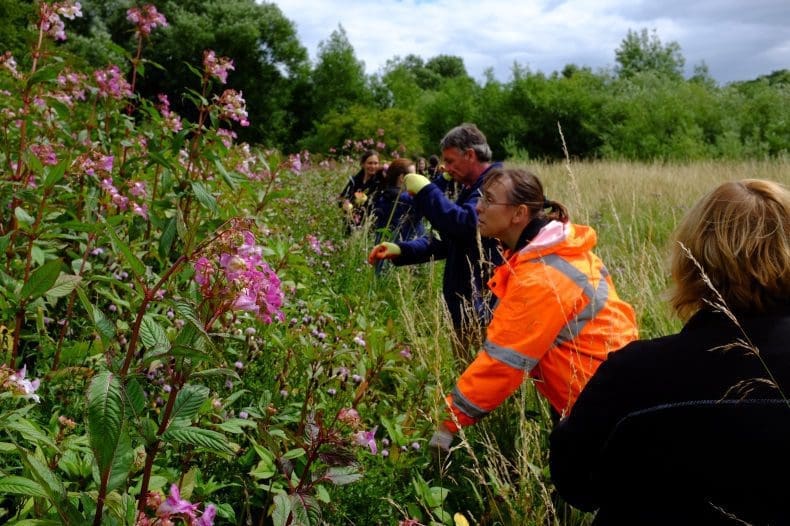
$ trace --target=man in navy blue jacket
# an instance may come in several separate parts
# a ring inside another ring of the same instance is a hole
[[[369,257],[371,264],[382,259],[391,259],[396,266],[428,262],[432,260],[446,259],[443,281],[443,295],[449,311],[455,331],[462,345],[474,340],[480,333],[476,329],[487,326],[492,306],[491,301],[485,299],[485,285],[494,267],[502,263],[496,240],[487,238],[481,240],[478,234],[476,206],[480,187],[488,172],[502,163],[491,163],[491,151],[484,134],[473,124],[465,123],[450,130],[440,142],[445,169],[462,187],[455,202],[450,201],[437,186],[420,174],[408,174],[404,180],[407,191],[414,196],[414,206],[418,213],[427,219],[438,236],[431,235],[400,243],[382,243],[373,248]]]

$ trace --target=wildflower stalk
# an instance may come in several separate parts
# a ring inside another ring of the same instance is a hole
[[[65,322],[61,328],[59,337],[51,368],[51,371],[56,371],[59,366],[60,357],[64,340],[70,321],[77,295],[76,289],[70,293],[66,314],[64,318]],[[89,255],[97,234],[91,233],[88,237],[87,243],[77,275],[81,276],[85,268],[88,256]]]
[[[131,335],[122,367],[119,374],[122,379],[126,377],[136,350],[138,339],[143,317],[147,309],[148,304],[153,300],[156,293],[167,281],[188,259],[186,255],[181,255],[167,271],[162,276],[158,282],[152,288],[146,288],[143,284],[144,290],[143,298],[134,322]]]
[[[146,458],[140,492],[138,499],[138,514],[144,514],[147,493],[154,461],[162,444],[161,440],[157,438],[146,451]],[[156,433],[159,438],[166,430],[169,424],[176,398],[178,393],[187,379],[177,374],[173,377],[172,387],[165,409],[162,414],[162,419]]]
[[[43,217],[43,212],[48,198],[52,190],[50,186],[44,189],[44,190],[31,231],[28,235],[28,244],[25,257],[25,264],[22,287],[29,281],[32,267],[32,251],[35,239],[37,238],[37,232]],[[15,327],[12,350],[9,365],[14,366],[18,353],[20,338],[20,334],[25,321],[25,314],[27,303],[27,298],[20,298],[18,307],[15,318]]]

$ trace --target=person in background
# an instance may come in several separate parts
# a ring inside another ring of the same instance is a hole
[[[423,157],[417,157],[414,164],[415,168],[415,173],[422,175],[427,175],[428,168],[426,159]]]
[[[428,160],[428,166],[425,174],[433,183],[436,175],[441,175],[440,166],[440,160],[438,156],[432,154]]]
[[[387,168],[382,177],[381,189],[374,201],[373,212],[375,216],[375,226],[376,232],[375,243],[379,243],[383,238],[394,242],[407,241],[424,235],[425,231],[421,219],[414,209],[413,204],[413,199],[403,188],[403,180],[406,174],[414,173],[415,165],[408,159],[400,158],[394,160]]]
[[[350,177],[346,185],[341,192],[338,198],[339,203],[345,213],[347,233],[364,222],[365,217],[370,213],[375,195],[380,185],[380,179],[377,175],[380,163],[379,154],[374,150],[366,150],[360,158],[360,170],[354,175]]]
[[[518,388],[527,375],[534,379],[536,390],[547,399],[556,418],[570,412],[579,393],[598,367],[610,354],[638,337],[635,315],[631,306],[619,298],[610,275],[603,263],[592,251],[596,243],[596,234],[592,227],[570,223],[566,207],[546,199],[539,178],[525,170],[508,168],[489,171],[481,190],[482,194],[476,205],[480,235],[489,239],[497,238],[505,248],[505,262],[497,268],[488,285],[498,301],[481,350],[461,376],[446,401],[453,416],[440,424],[429,443],[435,450],[447,452],[459,427],[472,425],[495,409]]]
[[[672,283],[670,305],[685,324],[678,334],[630,343],[602,365],[581,394],[571,414],[556,426],[551,436],[550,462],[552,477],[561,496],[580,509],[599,510],[594,524],[787,524],[786,489],[768,474],[771,462],[758,466],[767,474],[761,479],[743,481],[749,489],[721,501],[713,487],[686,487],[683,468],[667,477],[656,473],[639,473],[646,483],[635,484],[632,492],[612,494],[595,482],[596,470],[605,469],[600,456],[611,432],[625,416],[676,403],[683,406],[703,400],[726,401],[752,399],[786,399],[790,385],[790,191],[782,185],[766,180],[750,179],[723,183],[701,198],[682,219],[675,232],[670,261]],[[720,461],[724,481],[737,459],[750,452],[726,451]],[[717,441],[727,443],[727,427],[713,430]],[[721,479],[714,475],[707,484],[715,486]],[[677,433],[686,433],[683,422],[678,422]],[[784,447],[777,455],[788,455]]]
[[[450,174],[446,172],[444,167],[437,156],[433,155],[429,157],[429,167],[426,175],[432,183],[434,183],[450,200],[455,199],[459,191],[458,184],[455,182]]]
[[[476,206],[480,188],[488,172],[501,164],[491,162],[491,150],[483,133],[473,124],[464,123],[450,130],[439,143],[447,172],[463,186],[455,202],[450,201],[440,188],[420,174],[406,174],[404,184],[409,194],[414,195],[414,210],[426,219],[439,236],[429,235],[410,241],[382,242],[374,247],[367,260],[372,264],[383,259],[390,259],[396,266],[423,263],[434,260],[446,259],[443,281],[443,297],[449,312],[456,337],[456,349],[468,348],[471,341],[481,340],[481,329],[489,321],[492,304],[484,294],[484,285],[493,266],[502,261],[494,239],[487,239],[480,242],[477,231],[477,215]]]

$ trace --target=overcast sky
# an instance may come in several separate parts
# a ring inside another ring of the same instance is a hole
[[[656,29],[662,43],[679,42],[689,75],[695,65],[705,61],[712,76],[720,83],[750,79],[780,69],[790,68],[790,0],[426,0],[274,0],[286,17],[295,23],[300,41],[315,61],[319,42],[325,40],[342,24],[359,60],[365,61],[367,74],[379,73],[387,59],[414,53],[426,60],[440,54],[461,56],[469,73],[480,81],[486,68],[493,68],[496,79],[510,81],[513,62],[548,74],[570,63],[597,69],[614,67],[616,50],[629,30]]]

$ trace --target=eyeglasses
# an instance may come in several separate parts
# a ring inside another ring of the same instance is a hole
[[[479,188],[477,191],[478,201],[482,208],[487,208],[492,205],[513,206],[517,206],[516,204],[508,202],[496,202],[492,200],[490,195],[486,195]]]

